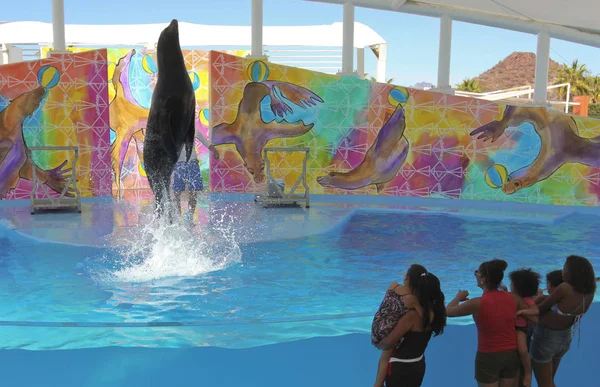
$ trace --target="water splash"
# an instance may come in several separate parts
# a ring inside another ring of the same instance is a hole
[[[241,261],[241,251],[236,239],[236,231],[232,226],[231,215],[224,214],[208,213],[208,224],[192,227],[181,218],[176,218],[173,224],[169,224],[165,221],[152,216],[151,221],[119,244],[121,247],[104,257],[105,269],[108,263],[109,269],[96,273],[95,278],[101,282],[143,282],[167,279],[179,280],[183,277],[191,277],[224,269],[231,265]]]
[[[0,227],[8,229],[15,229],[15,226],[13,222],[8,219],[0,219]]]

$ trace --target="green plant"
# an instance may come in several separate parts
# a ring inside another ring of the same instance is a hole
[[[479,93],[483,92],[483,88],[479,85],[478,80],[474,78],[470,79],[466,79],[456,86],[456,89],[462,91],[468,92]]]
[[[581,95],[587,95],[590,88],[587,79],[589,76],[589,72],[585,64],[579,64],[578,59],[574,60],[570,66],[566,65],[562,65],[558,73],[556,81],[557,84],[570,83],[570,97]],[[560,97],[565,97],[567,92],[567,87],[566,86],[559,88],[558,93]]]
[[[376,78],[372,76],[371,76],[367,73],[364,74],[364,79],[373,82],[378,82]],[[391,78],[389,78],[386,83],[388,84],[392,84],[393,83],[395,78],[393,77]]]
[[[588,116],[591,117],[600,119],[600,104],[598,103],[594,104],[590,104],[588,107]]]
[[[588,85],[588,94],[590,97],[590,103],[595,104],[596,104],[600,103],[600,76],[589,76],[591,77],[587,77],[586,81]]]

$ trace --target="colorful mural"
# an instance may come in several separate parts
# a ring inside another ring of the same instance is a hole
[[[145,130],[152,94],[156,80],[157,67],[154,58],[155,50],[124,48],[108,48],[108,78],[109,86],[112,170],[114,179],[113,190],[114,195],[125,194],[129,196],[138,195],[127,190],[145,190],[149,188],[143,164],[143,145]],[[198,50],[183,50],[184,57],[196,94],[197,117],[196,126],[198,130],[204,137],[208,139],[209,117],[209,52]],[[208,150],[196,141],[196,148],[204,180],[208,181]],[[225,51],[234,55],[245,56],[249,52],[240,50]],[[91,48],[69,47],[70,52],[85,52]],[[42,48],[42,56],[46,56],[50,49]]]
[[[212,138],[221,156],[219,160],[211,160],[211,188],[218,192],[258,192],[265,189],[263,147],[309,147],[311,151],[307,174],[312,194],[365,194],[495,200],[570,205],[597,205],[600,192],[600,160],[597,145],[600,141],[600,120],[568,115],[544,108],[510,107],[492,102],[369,82],[352,77],[340,77],[238,57],[218,52],[210,52]],[[287,188],[293,185],[302,168],[302,155],[282,153],[271,158],[273,176],[284,180]]]
[[[70,173],[74,154],[67,151],[45,151],[35,152],[29,157],[27,148],[35,146],[79,146],[77,173],[78,188],[83,196],[96,196],[109,195],[111,188],[110,157],[108,153],[110,137],[107,84],[106,80],[107,66],[106,50],[95,50],[75,55],[59,55],[46,59],[0,66],[0,199],[16,199],[29,198],[32,187],[33,169],[39,179],[57,195],[65,188],[66,180]]]

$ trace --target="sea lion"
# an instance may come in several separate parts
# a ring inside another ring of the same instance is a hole
[[[403,105],[398,105],[393,113],[384,124],[373,143],[366,153],[362,162],[355,168],[348,172],[331,172],[327,175],[318,177],[317,182],[325,187],[331,187],[352,190],[375,184],[378,193],[383,189],[385,185],[395,177],[405,161],[409,150],[409,142],[403,134],[406,126]]]
[[[493,121],[474,130],[469,134],[485,141],[490,140],[494,142],[501,136],[508,127],[516,127],[526,122],[532,124],[541,141],[541,149],[535,160],[529,165],[509,174],[507,182],[503,184],[502,189],[506,194],[512,194],[524,188],[529,187],[549,177],[565,163],[578,163],[594,167],[600,167],[600,137],[586,138],[579,136],[577,125],[572,116],[541,107],[507,106],[501,120]]]
[[[33,166],[35,171],[38,181],[46,185],[56,192],[61,194],[65,189],[67,176],[63,176],[72,169],[61,169],[67,164],[66,160],[57,167],[49,170],[42,170],[30,160],[23,132],[23,121],[37,110],[45,95],[44,87],[38,87],[15,98],[5,109],[0,112],[0,199],[5,198],[7,193],[16,187],[20,178],[33,181]],[[75,192],[70,186],[65,192],[65,196],[72,197]]]
[[[315,106],[317,102],[324,102],[321,98],[309,90],[299,86],[284,82],[268,81],[266,82],[250,82],[245,86],[242,97],[239,103],[237,115],[233,123],[220,123],[213,128],[212,135],[212,142],[215,146],[223,144],[234,144],[243,161],[245,167],[256,183],[262,183],[265,177],[264,172],[265,163],[262,152],[268,141],[277,138],[286,138],[300,136],[308,132],[313,128],[314,124],[305,125],[301,120],[294,123],[272,121],[268,123],[264,122],[261,115],[261,101],[269,95],[271,99],[271,110],[276,116],[284,117],[286,113],[292,113],[293,109],[277,95],[280,94],[292,103],[300,107],[309,106]]]
[[[129,52],[126,56],[120,58],[116,66],[112,80],[115,90],[115,98],[111,102],[109,107],[110,113],[110,127],[114,130],[116,137],[111,146],[111,162],[117,188],[117,194],[120,199],[121,195],[121,171],[126,154],[128,150],[131,139],[135,137],[137,141],[143,142],[144,137],[142,130],[146,127],[149,111],[133,102],[134,100],[129,89],[128,85],[124,85],[128,78],[128,72],[132,56],[136,53],[135,49]],[[137,147],[139,161],[143,163],[143,154],[141,147]]]
[[[159,217],[170,198],[169,185],[173,169],[185,143],[186,161],[190,158],[194,144],[195,126],[195,106],[196,102],[193,88],[185,64],[179,41],[178,22],[174,18],[169,25],[162,31],[157,44],[157,61],[158,71],[157,82],[152,97],[143,150],[144,164],[149,183],[155,198],[155,208]]]

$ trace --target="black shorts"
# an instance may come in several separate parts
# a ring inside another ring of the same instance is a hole
[[[512,379],[517,377],[521,365],[521,361],[517,350],[510,350],[512,351],[485,353],[477,352],[475,360],[475,378],[477,382],[485,384],[493,383],[497,382],[501,379]]]
[[[424,357],[420,361],[412,363],[393,362],[389,364],[389,370],[385,382],[385,387],[420,387],[424,378],[426,366]]]

